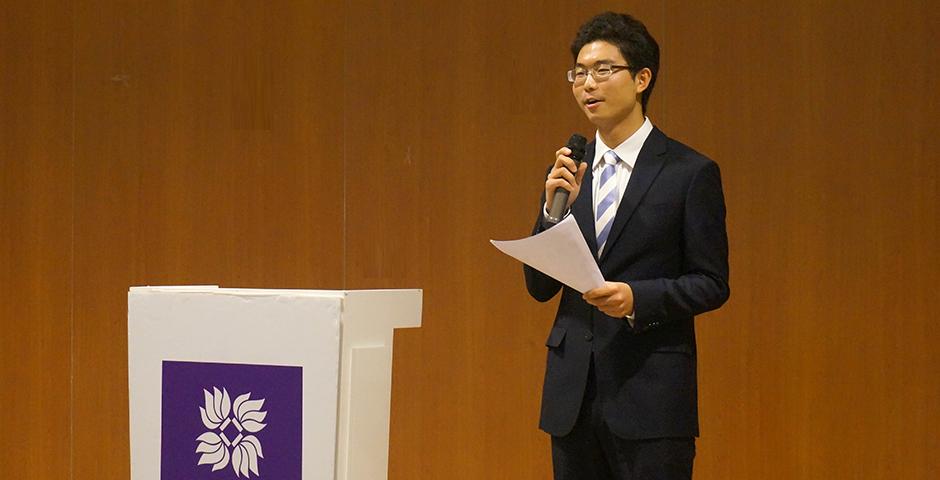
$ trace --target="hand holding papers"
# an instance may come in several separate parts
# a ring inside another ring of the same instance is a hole
[[[492,244],[502,252],[556,279],[581,293],[603,286],[605,282],[596,262],[588,247],[573,215],[569,215],[555,226],[534,236],[518,240],[508,241],[491,240]]]

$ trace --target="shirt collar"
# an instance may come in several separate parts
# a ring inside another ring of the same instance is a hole
[[[594,160],[592,165],[592,169],[597,169],[603,161],[603,156],[607,151],[612,150],[616,153],[619,158],[629,166],[632,171],[637,160],[640,151],[647,138],[652,131],[653,127],[648,117],[645,117],[644,122],[639,129],[619,145],[613,148],[606,145],[601,138],[598,131],[595,135],[595,145]]]

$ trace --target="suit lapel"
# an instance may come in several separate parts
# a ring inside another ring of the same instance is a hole
[[[578,196],[572,205],[571,210],[584,236],[588,246],[595,259],[597,258],[597,244],[593,215],[593,207],[594,203],[593,194],[593,178],[592,167],[595,153],[595,142],[592,141],[587,147],[583,161],[588,163],[587,170],[582,180],[581,189]]]
[[[666,137],[659,129],[654,127],[640,151],[632,173],[620,203],[606,243],[606,247],[598,263],[603,262],[612,250],[624,228],[645,194],[661,170],[665,161],[666,144]],[[593,250],[596,257],[596,238],[594,239],[595,246]],[[591,221],[591,230],[593,233],[593,221]]]

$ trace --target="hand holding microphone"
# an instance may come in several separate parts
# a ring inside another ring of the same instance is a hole
[[[545,187],[545,196],[548,209],[548,223],[558,223],[574,201],[579,193],[582,180],[587,168],[587,162],[580,162],[584,158],[586,139],[582,136],[574,133],[569,140],[567,146],[557,150],[555,163],[546,180]]]

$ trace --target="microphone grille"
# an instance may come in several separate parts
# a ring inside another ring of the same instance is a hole
[[[568,141],[566,147],[572,151],[570,157],[576,161],[580,161],[584,158],[586,144],[587,142],[586,138],[578,134],[573,134]]]

